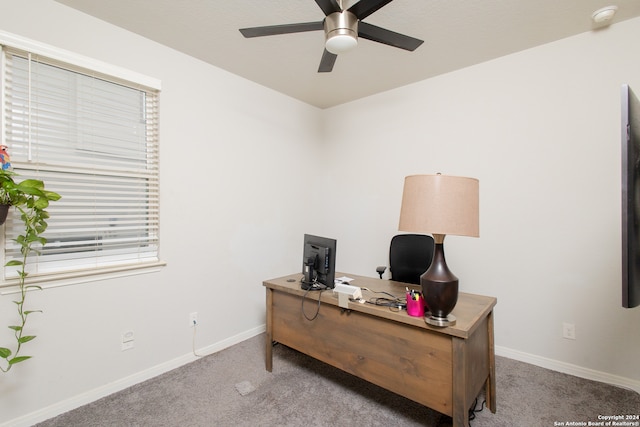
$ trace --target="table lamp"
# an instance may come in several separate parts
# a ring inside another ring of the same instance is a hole
[[[443,327],[455,325],[456,317],[450,314],[458,300],[458,279],[449,269],[445,260],[443,244],[446,234],[479,237],[479,180],[472,178],[438,175],[414,175],[405,177],[399,225],[399,230],[403,231],[433,235],[435,244],[432,262],[428,270],[420,276],[420,282],[426,305],[425,320],[430,325]]]

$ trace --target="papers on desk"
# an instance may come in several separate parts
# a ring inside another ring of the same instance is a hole
[[[334,282],[336,282],[333,284],[347,284],[354,280],[353,278],[350,278],[346,276],[343,276],[339,278],[335,278]]]

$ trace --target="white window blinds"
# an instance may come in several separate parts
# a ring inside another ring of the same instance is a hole
[[[5,48],[4,55],[4,92],[3,143],[8,146],[14,171],[19,174],[15,181],[30,178],[43,180],[47,188],[63,197],[49,206],[49,226],[45,234],[48,242],[38,255],[30,256],[27,265],[30,276],[35,275],[84,271],[91,273],[120,266],[129,267],[158,261],[159,239],[158,104],[157,91],[25,52]],[[16,212],[10,212],[5,228],[4,239],[4,262],[20,257],[20,248],[13,240],[22,230],[22,222]],[[5,267],[5,280],[16,276],[15,270]]]

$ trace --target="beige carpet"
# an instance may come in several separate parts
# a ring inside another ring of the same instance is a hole
[[[280,345],[274,347],[274,371],[268,374],[264,367],[263,334],[225,350],[42,423],[38,427],[145,426],[248,426],[437,426],[441,418],[440,414]],[[471,421],[471,427],[530,426],[553,426],[557,422],[598,421],[598,415],[640,414],[640,395],[635,392],[551,371],[499,356],[496,361],[498,413],[493,414],[486,408]]]

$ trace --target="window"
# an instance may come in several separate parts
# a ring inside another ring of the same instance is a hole
[[[14,171],[18,174],[17,180],[32,178],[43,180],[47,188],[63,197],[49,206],[49,226],[45,234],[48,242],[38,255],[31,255],[27,265],[30,277],[51,279],[52,275],[66,277],[139,268],[159,264],[158,90],[153,88],[28,51],[6,46],[3,50],[3,101],[4,107],[2,143],[7,145]],[[5,261],[20,257],[20,248],[13,240],[22,231],[22,223],[18,215],[11,211],[7,220],[3,237]],[[7,283],[17,276],[15,268],[5,267],[3,280]]]

